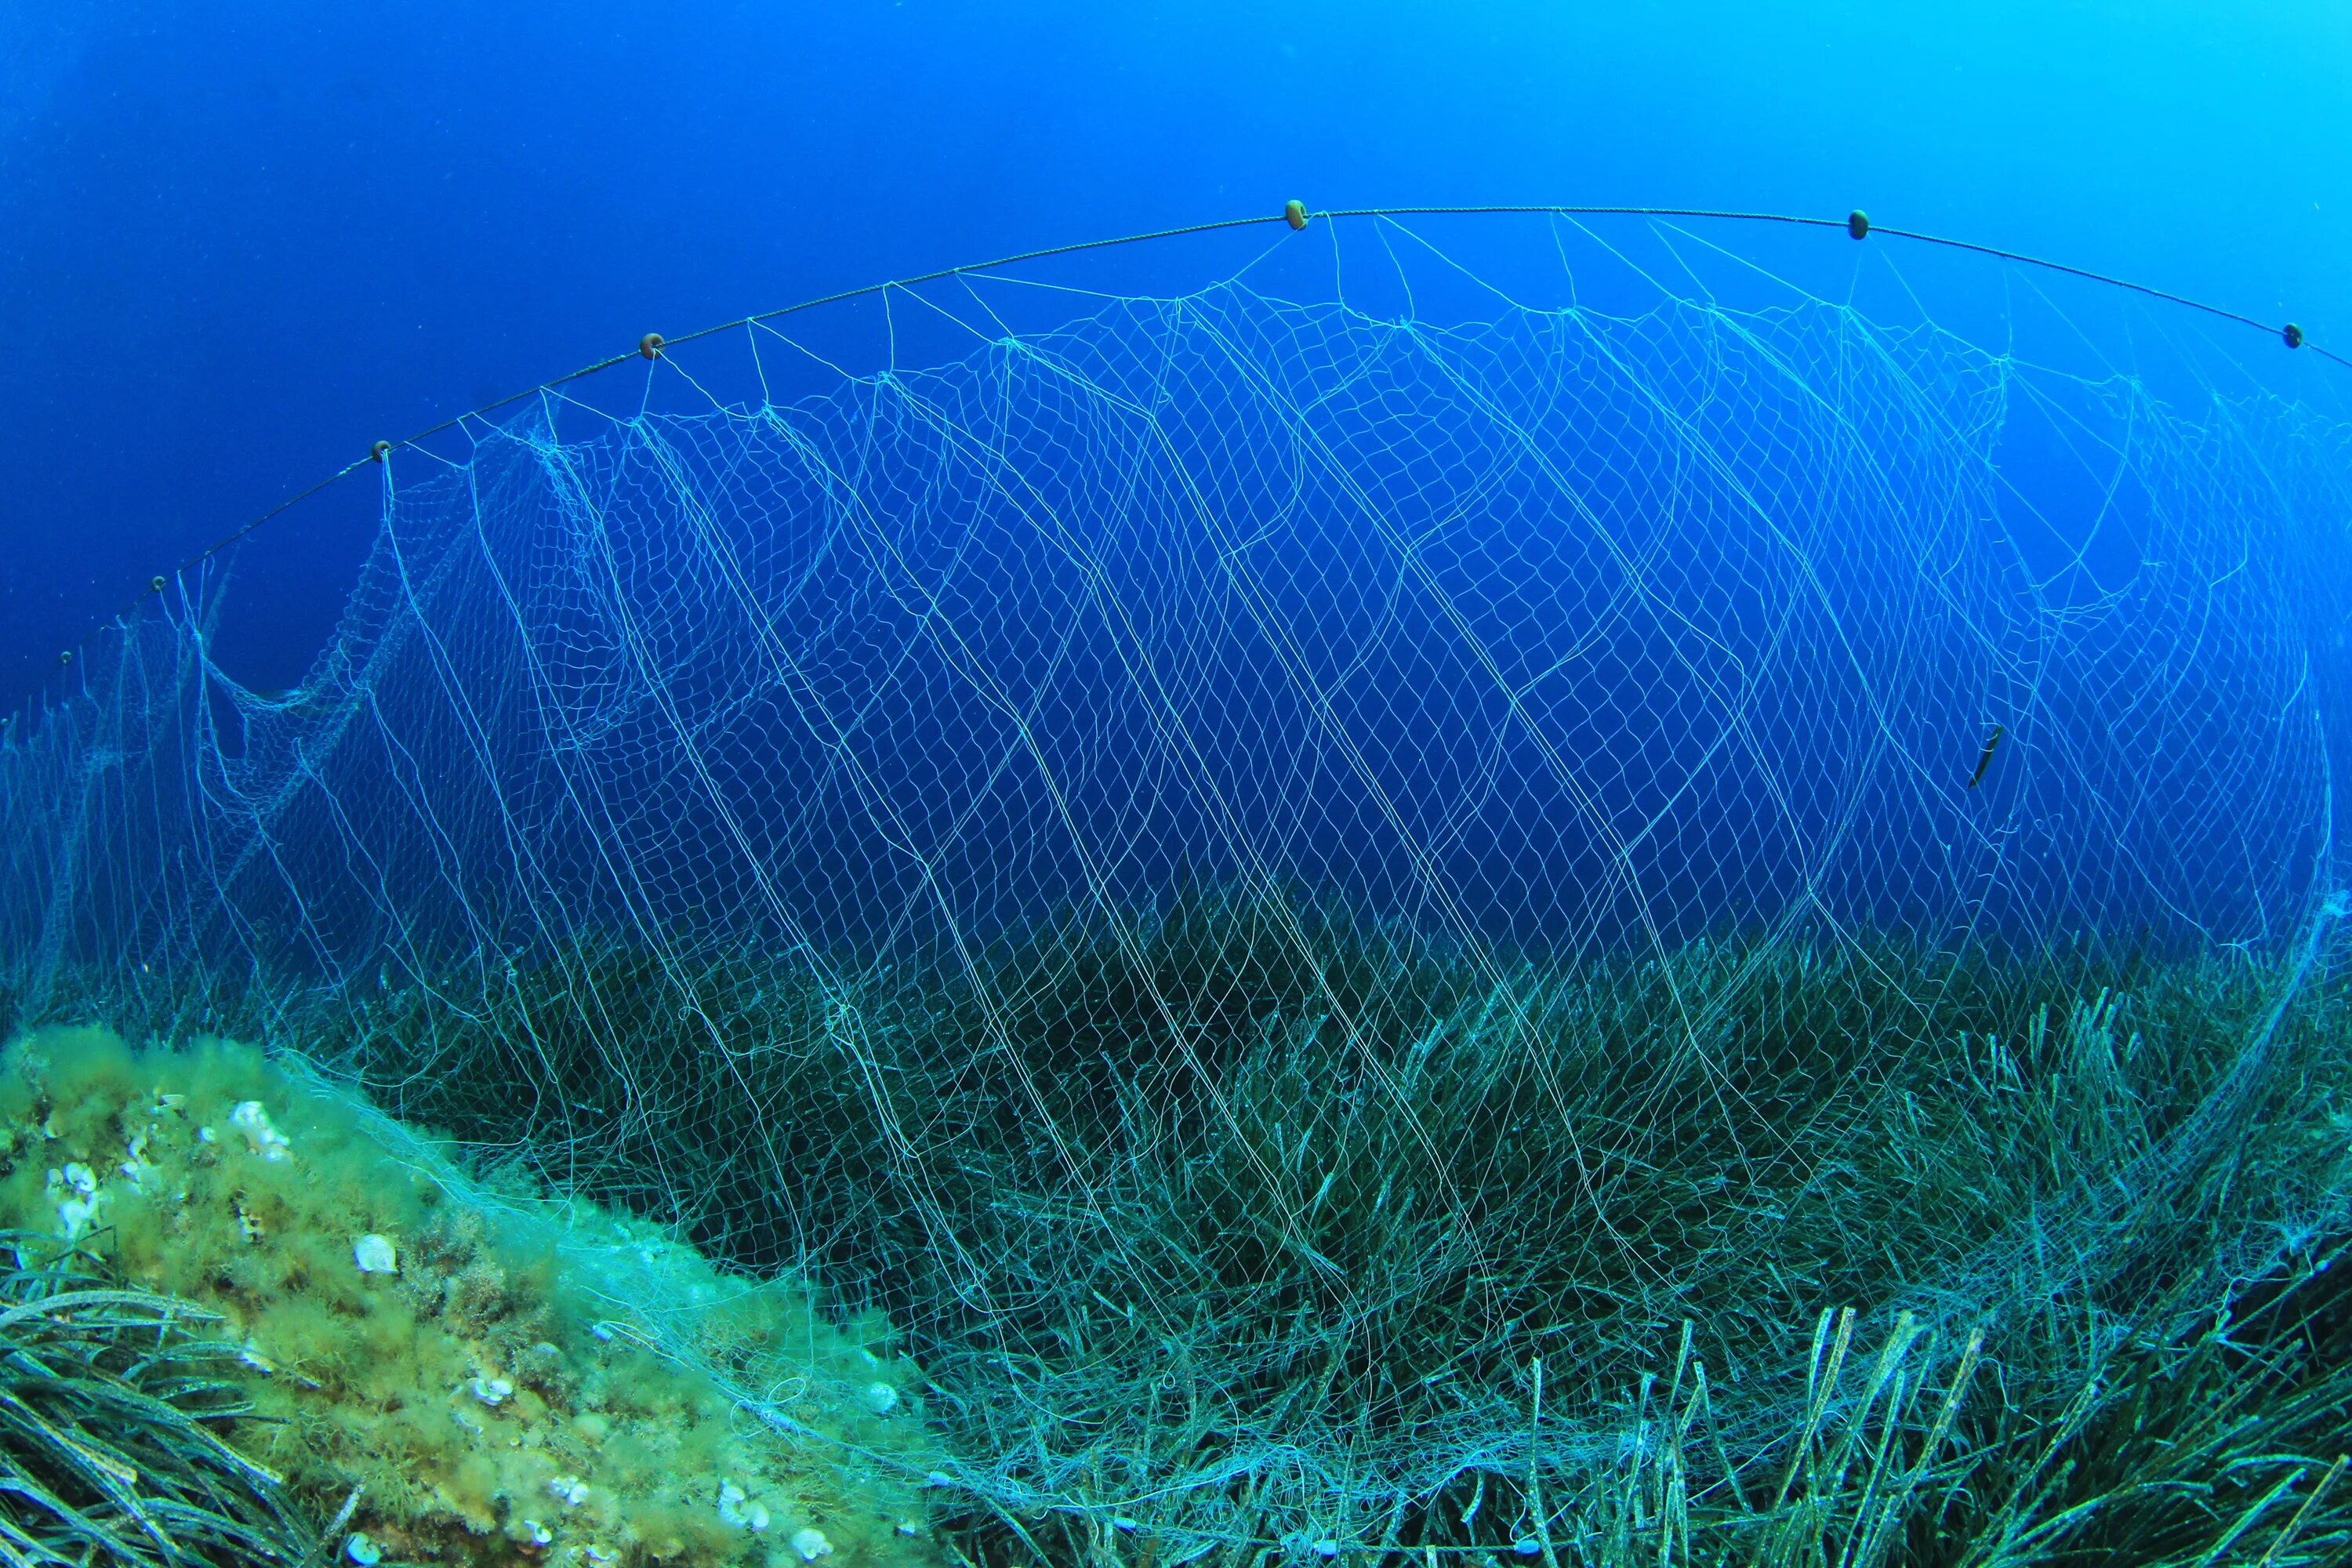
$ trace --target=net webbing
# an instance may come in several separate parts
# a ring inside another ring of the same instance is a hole
[[[1546,1462],[1570,1469],[1616,1452],[1612,1402],[1695,1321],[1734,1452],[1800,1407],[1814,1312],[1906,1306],[1954,1331],[2075,1300],[2115,1312],[2151,1233],[2255,1116],[2328,938],[2351,498],[2343,429],[2253,392],[2166,401],[2131,374],[2081,375],[1798,294],[1757,309],[1663,289],[1637,311],[1486,305],[1441,321],[1262,293],[1244,279],[1178,299],[1097,297],[1049,331],[997,328],[967,357],[857,376],[786,404],[702,397],[674,353],[650,373],[687,398],[613,416],[551,394],[445,464],[401,452],[385,468],[383,528],[337,637],[299,691],[259,697],[211,662],[205,595],[176,594],[83,665],[80,691],[0,751],[0,948],[19,1018],[92,1014],[131,1030],[256,1032],[354,1071],[385,1105],[668,1221],[743,1268],[803,1268],[900,1323],[967,1460],[955,1483],[1008,1507],[1112,1500],[1177,1539],[1374,1540],[1461,1476],[1527,1470],[1528,1356],[1590,1377],[1547,1394]],[[2341,1190],[2285,1166],[2244,1176],[2211,1267],[2244,1269],[2341,1214]],[[2050,1107],[2063,1170],[2000,1163]],[[2221,1055],[2177,1046],[2196,1026],[2229,1032]]]

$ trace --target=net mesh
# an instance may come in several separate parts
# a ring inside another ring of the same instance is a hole
[[[1790,289],[1736,304],[1695,283],[1542,309],[1475,290],[1391,314],[1338,284],[1277,292],[1251,274],[1176,299],[1045,291],[1054,325],[1016,331],[974,283],[943,304],[976,346],[786,397],[715,390],[722,357],[769,367],[808,345],[762,327],[653,366],[647,401],[615,412],[551,393],[454,454],[394,453],[377,540],[336,637],[298,691],[257,695],[210,658],[216,593],[184,585],[79,668],[78,689],[0,748],[0,952],[18,1018],[95,1015],[131,1029],[256,1033],[356,1076],[380,1101],[558,1183],[631,1203],[745,1269],[801,1268],[901,1325],[963,1458],[950,1483],[992,1506],[1144,1520],[1179,1543],[1381,1540],[1441,1497],[1465,1541],[1526,1531],[1534,1498],[1464,1503],[1474,1481],[1614,1463],[1640,1376],[1708,1363],[1727,1471],[1805,1405],[1815,1313],[1908,1308],[1944,1334],[2079,1308],[2084,1350],[2150,1286],[2151,1236],[2194,1210],[2214,1235],[2200,1268],[2243,1272],[2341,1217],[2341,1170],[2245,1149],[2286,1061],[2330,1026],[2309,996],[2329,950],[2351,494],[2344,427],[2214,373],[2166,397],[2122,368],[2060,368]],[[2237,1194],[2210,1215],[2183,1199],[2226,1152]],[[1452,258],[1383,259],[1435,296]],[[1530,1357],[1554,1367],[1540,1431],[1529,1424]]]

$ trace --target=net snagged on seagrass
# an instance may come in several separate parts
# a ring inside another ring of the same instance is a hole
[[[1823,1307],[1917,1310],[1944,1343],[2061,1300],[2126,1315],[2152,1232],[2253,1115],[2325,950],[2333,906],[2351,495],[2344,427],[2219,373],[2166,398],[2127,370],[2055,368],[1790,289],[1741,304],[1644,276],[1607,308],[1454,294],[1449,314],[1366,311],[1334,268],[1320,291],[1270,292],[1252,274],[1176,298],[1074,294],[1050,331],[1006,328],[972,283],[953,300],[977,347],[782,401],[698,395],[694,354],[786,358],[781,329],[642,353],[668,402],[608,413],[551,392],[448,458],[383,452],[383,525],[339,633],[298,693],[258,699],[208,661],[204,595],[165,600],[82,665],[79,692],[0,751],[0,946],[19,1015],[260,1033],[349,1067],[388,1105],[665,1219],[744,1268],[802,1268],[901,1325],[966,1459],[957,1490],[1159,1531],[1182,1554],[1230,1541],[1373,1543],[1440,1499],[1462,1542],[1528,1540],[1533,1488],[1475,1520],[1488,1479],[1614,1464],[1637,1377],[1675,1375],[1683,1322],[1709,1368],[1727,1466],[1808,1402],[1806,1342]],[[2341,1214],[2341,1191],[2281,1164],[2201,1258],[2248,1268]],[[1381,266],[1433,290],[1461,268],[1393,225],[1366,225]],[[1961,1124],[2015,1138],[2063,1114],[2066,1170],[2034,1177]],[[1551,226],[1568,278],[1611,257],[1580,228]],[[1551,1368],[1542,1433],[1529,1430],[1530,1357]]]

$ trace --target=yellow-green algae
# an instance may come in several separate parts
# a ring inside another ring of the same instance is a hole
[[[100,1030],[49,1030],[16,1042],[0,1059],[0,1225],[77,1240],[135,1280],[220,1310],[248,1347],[247,1373],[261,1419],[241,1423],[235,1441],[326,1517],[358,1487],[358,1504],[337,1544],[341,1568],[382,1559],[612,1568],[635,1563],[779,1568],[935,1562],[919,1489],[933,1460],[913,1366],[891,1352],[887,1324],[871,1316],[835,1325],[801,1281],[731,1279],[656,1229],[582,1203],[494,1195],[467,1184],[431,1146],[326,1084],[227,1041],[138,1052]]]

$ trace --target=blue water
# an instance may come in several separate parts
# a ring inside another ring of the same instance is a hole
[[[1030,247],[1277,207],[1436,202],[1574,202],[1717,205],[1874,217],[2106,268],[2352,346],[2352,12],[2334,4],[1894,5],[1327,4],[1191,5],[873,4],[623,6],[593,0],[562,6],[12,5],[0,9],[0,309],[12,351],[0,410],[0,704],[54,689],[58,658],[159,572],[367,447],[635,342],[871,280]],[[373,523],[376,492],[360,483],[289,514],[241,552],[220,655],[256,686],[290,683],[326,633]],[[1181,289],[1202,281],[1178,258],[1120,261],[1118,286]]]

